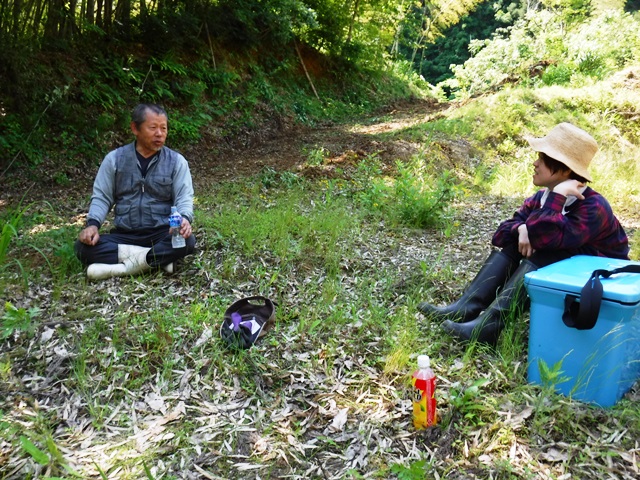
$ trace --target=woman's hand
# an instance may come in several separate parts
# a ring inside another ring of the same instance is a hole
[[[557,185],[553,188],[553,192],[566,196],[574,196],[581,200],[585,199],[580,190],[580,189],[585,187],[585,185],[577,180],[573,179],[569,179],[562,182]]]
[[[521,224],[518,228],[518,251],[523,257],[528,258],[535,252],[529,240],[526,224]]]

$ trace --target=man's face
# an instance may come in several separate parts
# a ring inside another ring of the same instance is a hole
[[[145,121],[138,127],[135,123],[131,122],[131,128],[137,140],[136,148],[144,157],[148,157],[159,151],[163,147],[166,140],[168,128],[167,116],[157,114],[147,109]]]

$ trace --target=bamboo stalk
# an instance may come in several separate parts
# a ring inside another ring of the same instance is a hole
[[[304,62],[296,41],[294,40],[294,45],[299,59],[303,68],[304,72],[315,95],[318,100],[320,100],[319,96],[317,92]]]
[[[213,49],[211,40],[208,28],[208,24],[205,20],[205,27],[207,35],[208,42],[211,54],[213,65],[214,70],[218,69],[216,68],[216,62]]]

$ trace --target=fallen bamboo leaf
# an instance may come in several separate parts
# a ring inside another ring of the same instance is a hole
[[[330,431],[336,432],[343,431],[344,427],[347,422],[348,412],[348,408],[340,409],[333,419],[333,420],[330,426]]]

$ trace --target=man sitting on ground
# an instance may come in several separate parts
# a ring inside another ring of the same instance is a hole
[[[172,274],[174,261],[194,252],[195,238],[192,232],[194,190],[188,163],[182,155],[165,146],[168,129],[168,115],[161,106],[150,104],[140,104],[133,110],[131,126],[136,141],[110,152],[103,160],[95,180],[85,228],[80,233],[75,245],[76,254],[83,264],[88,265],[87,274],[88,278],[95,280],[117,276],[132,275],[154,268],[162,268]],[[173,249],[168,221],[173,205],[182,216],[180,235],[186,239],[186,246]],[[100,235],[99,230],[114,205],[114,227],[109,234]]]

